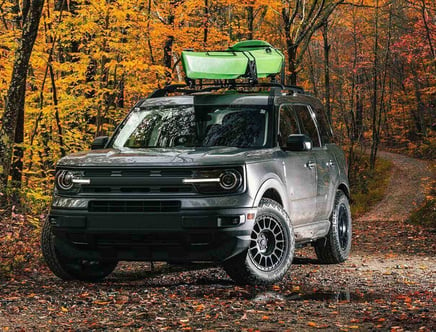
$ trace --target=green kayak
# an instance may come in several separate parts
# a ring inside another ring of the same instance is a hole
[[[284,57],[282,53],[273,47],[268,42],[252,40],[253,41],[245,41],[237,43],[227,50],[223,51],[196,52],[188,51],[182,51],[182,63],[186,74],[189,79],[236,79],[242,77],[248,73],[249,62],[255,63],[256,67],[257,77],[260,78],[271,76],[281,72]]]

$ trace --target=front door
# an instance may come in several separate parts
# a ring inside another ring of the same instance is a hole
[[[312,151],[283,151],[284,155],[284,166],[286,174],[286,186],[288,191],[290,211],[288,211],[291,220],[296,228],[297,227],[313,221],[315,216],[316,206],[316,166],[315,158]],[[281,147],[285,147],[288,135],[300,133],[300,126],[297,120],[295,112],[291,105],[282,105],[280,109],[279,143]]]

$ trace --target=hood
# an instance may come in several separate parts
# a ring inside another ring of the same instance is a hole
[[[107,149],[86,151],[73,154],[64,157],[58,162],[57,166],[66,167],[97,167],[101,166],[130,167],[139,167],[184,166],[239,165],[249,162],[271,159],[276,149],[244,149],[233,147],[202,147],[204,148],[165,149],[161,148],[147,149],[131,149],[127,148],[119,149]]]

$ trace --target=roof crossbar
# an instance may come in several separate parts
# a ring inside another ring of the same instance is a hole
[[[267,83],[259,83],[253,84],[249,82],[235,82],[235,80],[227,80],[215,81],[208,83],[201,82],[197,86],[194,80],[188,80],[187,84],[178,84],[168,85],[163,88],[154,90],[147,98],[157,98],[166,96],[171,93],[180,93],[189,94],[205,92],[210,92],[225,89],[250,88],[270,88],[270,95],[279,95],[288,92],[294,94],[306,94],[303,88],[296,86],[287,86],[280,83],[273,82]]]

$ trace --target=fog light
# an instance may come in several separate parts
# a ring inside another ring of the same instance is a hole
[[[236,226],[244,223],[245,221],[245,215],[240,215],[238,216],[221,216],[217,218],[218,227],[223,227]]]

